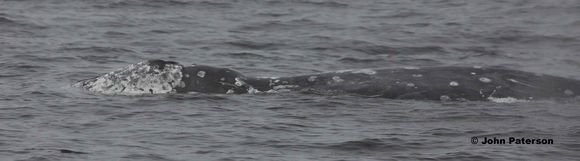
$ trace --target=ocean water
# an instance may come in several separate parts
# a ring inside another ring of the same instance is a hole
[[[77,81],[97,76],[148,59],[172,60],[185,64],[200,64],[232,68],[250,76],[286,76],[346,69],[400,67],[405,66],[499,66],[531,72],[580,79],[580,0],[547,1],[543,0],[457,0],[368,0],[358,1],[336,0],[114,0],[0,0],[0,160],[217,160],[221,161],[238,160],[553,160],[577,160],[580,156],[580,100],[575,99],[506,103],[482,102],[451,102],[383,99],[348,95],[320,95],[291,92],[272,94],[218,95],[210,94],[178,94],[135,96],[100,95],[72,87]],[[553,144],[509,144],[495,145],[471,144],[472,137],[507,139],[513,137],[553,139]]]

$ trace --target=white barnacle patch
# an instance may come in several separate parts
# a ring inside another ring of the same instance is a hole
[[[474,72],[469,73],[472,75],[476,75],[476,73]]]
[[[75,86],[82,87],[90,91],[105,94],[135,95],[146,94],[168,93],[175,92],[174,88],[177,86],[185,86],[185,84],[182,85],[182,66],[177,64],[166,64],[163,68],[151,66],[147,61],[134,64],[130,65],[120,70],[114,71],[95,78],[83,81],[76,84]]]
[[[333,76],[332,78],[334,82],[338,83],[341,82],[345,81],[338,76]]]
[[[184,88],[186,85],[184,81],[179,81],[179,85],[178,83],[177,87]]]
[[[455,86],[453,87],[458,86],[459,86],[459,83],[455,81],[451,81],[449,84],[449,86]]]
[[[236,77],[235,80],[235,81],[234,85],[239,86],[241,86],[245,84],[240,78]]]
[[[231,94],[235,93],[233,89],[229,89],[226,93],[227,94]]]
[[[510,79],[512,78],[508,79],[507,80],[511,82],[518,83],[518,81],[514,79]]]
[[[316,81],[317,77],[318,76],[311,76],[306,79],[310,82],[312,82]]]
[[[290,91],[290,89],[296,88],[300,87],[297,85],[276,85],[278,86],[273,86],[272,89],[277,92],[279,91],[283,92],[281,91]],[[271,94],[274,91],[270,91]]]
[[[484,83],[488,83],[492,82],[492,80],[488,78],[484,77],[480,77],[479,80],[480,81]]]
[[[373,75],[377,73],[375,70],[369,69],[363,69],[359,70],[355,70],[350,73],[361,73],[371,75]]]
[[[440,98],[441,101],[449,101],[451,98],[449,96],[445,95],[441,95]]]
[[[219,79],[221,80],[219,81],[225,81],[226,80],[225,77],[223,77]]]
[[[404,67],[402,68],[410,70],[421,69],[419,67],[415,67],[409,66],[411,67]]]
[[[263,92],[256,89],[251,86],[250,85],[247,91],[248,94],[252,94],[261,93]]]
[[[421,74],[412,74],[412,77],[419,78],[424,76]]]
[[[197,74],[198,77],[203,78],[205,77],[206,72],[204,71],[198,71]]]
[[[568,89],[566,89],[565,91],[564,89],[564,94],[570,96],[574,95],[574,92],[572,90]]]

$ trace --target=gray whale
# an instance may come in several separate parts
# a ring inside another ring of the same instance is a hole
[[[176,62],[160,60],[147,60],[94,78],[82,81],[75,85],[96,93],[130,95],[166,93],[186,93],[191,92],[229,94],[234,94],[291,91],[300,91],[327,94],[354,94],[395,99],[478,101],[484,101],[498,98],[524,100],[575,97],[580,93],[580,81],[572,79],[500,68],[468,67],[433,67],[347,70],[315,74],[284,77],[261,78],[249,77],[231,69],[200,65],[184,66]]]

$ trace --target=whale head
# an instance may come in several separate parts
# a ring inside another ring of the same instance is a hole
[[[121,69],[90,79],[78,82],[75,86],[81,87],[93,92],[105,94],[133,95],[146,94],[169,93],[176,92],[175,88],[180,85],[183,76],[182,73],[183,66],[173,61],[155,60],[149,60],[134,64],[133,64]]]

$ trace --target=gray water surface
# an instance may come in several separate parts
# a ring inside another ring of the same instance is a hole
[[[114,96],[94,94],[71,86],[75,82],[115,70],[148,59],[160,59],[177,61],[183,64],[201,64],[233,68],[250,76],[287,76],[345,69],[376,68],[411,66],[500,66],[518,70],[580,79],[580,0],[547,1],[543,0],[484,1],[402,0],[327,1],[323,0],[227,0],[213,1],[191,0],[114,0],[102,1],[80,0],[0,0],[0,147],[0,160],[270,160],[577,160],[580,156],[580,100],[548,100],[514,103],[472,102],[454,102],[395,100],[347,95],[320,95],[291,92],[271,94],[221,95],[199,94],[181,94],[138,96]],[[471,137],[495,137],[500,138],[517,137],[554,139],[554,145],[493,145],[471,144]]]

